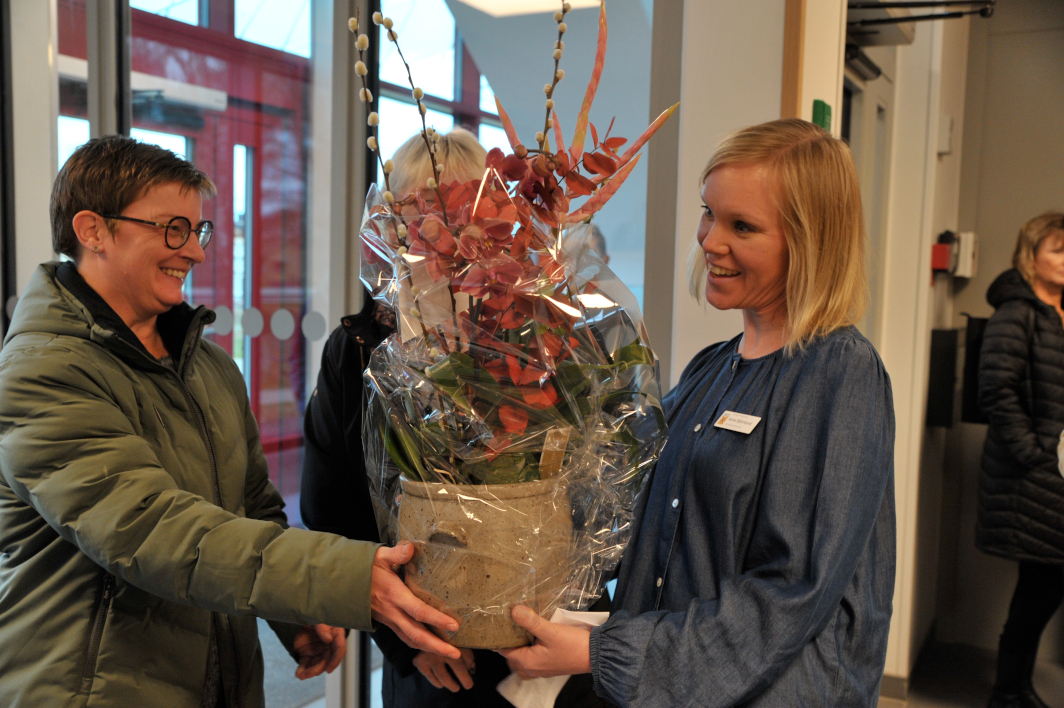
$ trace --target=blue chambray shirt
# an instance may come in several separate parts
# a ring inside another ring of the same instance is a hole
[[[895,516],[893,482],[894,416],[890,380],[874,347],[852,326],[825,335],[791,357],[782,350],[758,359],[744,360],[736,353],[738,338],[703,350],[688,366],[676,388],[664,399],[671,432],[636,517],[635,530],[621,565],[612,618],[591,633],[591,665],[597,692],[620,706],[876,706],[885,659],[895,572]],[[713,426],[726,410],[762,418],[750,435]]]

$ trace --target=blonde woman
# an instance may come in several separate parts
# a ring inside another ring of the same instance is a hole
[[[443,166],[440,182],[444,184],[481,178],[485,169],[487,152],[472,133],[462,128],[454,128],[451,132],[440,136],[436,149],[437,164]],[[394,195],[408,195],[416,189],[425,187],[429,178],[433,177],[432,163],[422,137],[417,133],[405,141],[396,151],[392,159],[395,168],[390,177],[390,184]]]
[[[620,706],[876,706],[885,657],[895,571],[893,464],[894,419],[889,378],[874,348],[854,327],[866,300],[862,214],[855,168],[847,146],[808,122],[785,119],[741,130],[725,140],[703,171],[703,207],[691,269],[692,292],[718,309],[741,309],[745,331],[734,339],[707,347],[689,364],[665,402],[671,434],[640,506],[633,535],[624,557],[610,620],[592,632],[550,624],[522,606],[513,617],[537,637],[534,646],[506,651],[511,667],[526,677],[592,672],[597,694]]]
[[[987,301],[996,309],[985,330],[979,366],[979,400],[990,422],[983,453],[976,544],[984,552],[1019,562],[1018,577],[1007,620],[1000,638],[996,682],[989,704],[990,708],[1037,708],[1045,705],[1033,690],[1032,675],[1039,642],[1044,628],[1064,597],[1064,482],[1057,470],[1056,446],[1064,426],[1064,308],[1064,212],[1048,212],[1028,221],[1020,230],[1011,268],[998,276],[988,290]]]

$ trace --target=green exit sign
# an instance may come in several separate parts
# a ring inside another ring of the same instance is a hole
[[[819,99],[813,101],[813,113],[812,122],[828,132],[831,132],[832,110],[830,105]]]

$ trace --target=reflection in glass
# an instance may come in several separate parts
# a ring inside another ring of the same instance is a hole
[[[249,373],[251,368],[247,359],[251,351],[247,346],[242,320],[248,299],[247,266],[248,257],[250,253],[249,242],[251,235],[249,226],[247,181],[249,162],[247,146],[237,144],[233,149],[233,243],[232,248],[233,296],[232,300],[233,320],[233,358],[245,379],[246,384],[250,387]]]
[[[391,159],[395,152],[409,137],[420,132],[422,128],[421,119],[415,104],[383,96],[379,100],[378,111],[380,115],[379,144],[382,160]],[[426,115],[426,124],[441,133],[447,133],[454,128],[454,119],[451,115],[430,109]],[[383,179],[378,165],[378,183],[383,185]]]
[[[310,58],[310,38],[311,0],[235,0],[235,34],[237,38],[304,57]]]
[[[455,21],[443,0],[399,0],[381,0],[381,12],[391,18],[405,57],[409,64],[416,84],[427,94],[450,101],[455,99]],[[387,40],[382,26],[379,33],[380,43],[380,81],[405,88],[409,86],[407,72],[393,44]]]
[[[141,10],[192,25],[199,25],[199,10],[200,0],[130,0],[130,8]]]

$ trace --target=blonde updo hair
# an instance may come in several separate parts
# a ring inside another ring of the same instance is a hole
[[[700,184],[704,184],[712,170],[728,165],[767,165],[776,178],[776,196],[788,250],[788,265],[785,288],[785,345],[790,354],[816,337],[858,322],[867,306],[868,294],[865,259],[866,243],[859,183],[853,157],[847,145],[812,123],[797,119],[782,119],[742,129],[724,139],[702,172]],[[687,260],[690,290],[697,299],[704,301],[707,260],[698,242]]]
[[[1042,214],[1026,222],[1020,230],[1018,235],[1016,247],[1013,257],[1013,265],[1020,273],[1028,283],[1032,283],[1035,271],[1034,266],[1035,255],[1042,243],[1051,238],[1064,238],[1064,213],[1050,211]]]
[[[472,133],[462,128],[454,128],[449,134],[441,135],[437,145],[436,160],[444,168],[440,178],[440,183],[464,182],[481,178],[484,172],[487,152]],[[394,166],[390,179],[391,190],[399,199],[420,188],[426,187],[428,179],[433,177],[432,163],[424,140],[420,132],[410,137],[395,153],[392,159]]]

